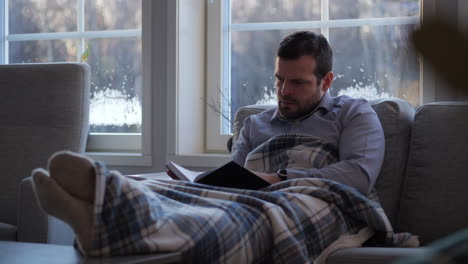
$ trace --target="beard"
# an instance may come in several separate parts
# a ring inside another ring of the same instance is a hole
[[[295,119],[303,115],[304,109],[301,108],[299,102],[298,102],[294,100],[284,100],[284,102],[281,98],[278,103],[278,109],[281,116],[287,119]]]
[[[289,97],[278,97],[278,110],[281,117],[291,120],[293,120],[308,114],[317,106],[319,102],[312,102],[308,104],[304,104],[304,102],[303,101],[301,105],[301,102],[293,98]]]

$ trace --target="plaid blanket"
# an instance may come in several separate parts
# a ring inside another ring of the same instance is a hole
[[[273,137],[253,150],[247,155],[245,167],[253,171],[268,173],[274,173],[280,169],[289,168],[305,170],[312,168],[322,168],[330,164],[338,161],[338,151],[331,145],[327,143],[322,139],[311,135],[293,134],[284,134]]]
[[[164,252],[182,252],[183,263],[323,263],[327,255],[333,251],[345,247],[358,246],[374,234],[380,244],[390,246],[417,246],[417,239],[408,234],[395,234],[379,204],[367,198],[354,189],[338,183],[322,179],[298,179],[281,182],[258,191],[223,188],[179,181],[146,180],[138,181],[121,175],[115,171],[109,171],[103,164],[95,162],[96,184],[94,216],[93,248],[84,254],[91,256],[108,256]]]

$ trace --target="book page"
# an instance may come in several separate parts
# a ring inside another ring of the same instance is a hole
[[[187,181],[194,182],[194,181],[196,177],[205,172],[192,171],[185,168],[171,161],[169,161],[166,165],[166,167],[170,170],[181,180]]]

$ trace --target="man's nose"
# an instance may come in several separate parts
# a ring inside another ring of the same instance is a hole
[[[293,91],[292,87],[289,81],[285,80],[282,85],[281,90],[280,88],[281,94],[282,95],[287,95],[292,93]]]

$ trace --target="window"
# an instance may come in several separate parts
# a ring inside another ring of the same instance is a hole
[[[90,50],[87,62],[91,67],[90,132],[87,151],[112,151],[142,153],[142,134],[143,130],[142,119],[142,101],[144,90],[142,48],[142,2],[148,5],[150,1],[137,1],[123,0],[117,1],[99,0],[0,0],[1,9],[0,16],[1,37],[0,48],[0,63],[78,62],[83,51]]]
[[[218,0],[208,5],[208,49],[207,102],[212,106],[207,108],[207,149],[213,151],[221,151],[225,149],[225,143],[231,132],[230,121],[239,107],[254,104],[275,103],[274,70],[274,60],[277,47],[283,37],[297,30],[310,30],[322,34],[327,37],[334,51],[334,66],[335,80],[330,92],[332,96],[344,94],[369,99],[392,96],[402,98],[417,106],[420,102],[420,59],[409,43],[409,34],[420,22],[420,0],[377,0],[373,1],[355,0],[255,0]]]

